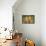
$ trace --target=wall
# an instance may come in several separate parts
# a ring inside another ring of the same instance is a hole
[[[46,0],[43,1],[43,0],[41,2],[41,22],[40,20],[41,26],[41,36],[42,46],[46,46]]]
[[[13,10],[14,18],[15,29],[19,30],[18,31],[18,32],[22,32],[24,34],[24,38],[26,38],[34,40],[36,44],[36,46],[41,46],[41,28],[40,21],[41,15],[40,17],[41,13],[41,0],[22,0],[22,1],[22,2],[13,6]],[[22,24],[22,15],[35,15],[35,24]],[[18,1],[19,3],[21,0],[19,1],[19,0]],[[17,6],[16,7],[16,5],[17,5]]]

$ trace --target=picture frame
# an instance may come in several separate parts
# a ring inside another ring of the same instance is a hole
[[[35,16],[33,15],[22,15],[22,24],[34,24],[35,22]]]

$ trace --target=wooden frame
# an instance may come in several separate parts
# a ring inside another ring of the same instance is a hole
[[[23,15],[22,18],[22,24],[34,24],[35,22],[35,16],[33,15]]]

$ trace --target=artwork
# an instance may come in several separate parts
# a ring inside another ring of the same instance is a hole
[[[23,15],[22,18],[22,24],[34,24],[35,22],[35,16],[33,15]]]

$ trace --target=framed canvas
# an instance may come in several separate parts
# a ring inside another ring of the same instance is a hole
[[[35,16],[33,15],[23,15],[22,18],[22,24],[34,24],[35,22]]]

